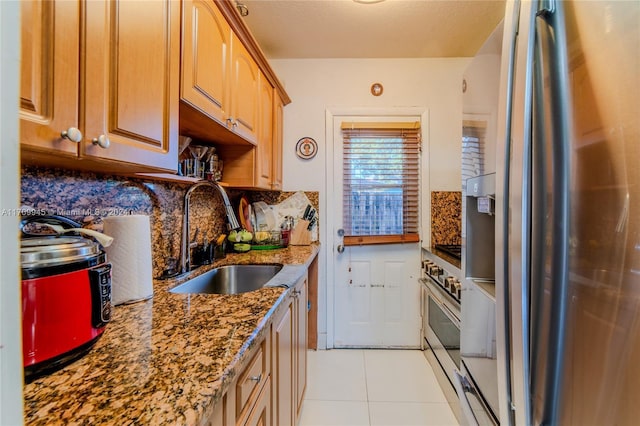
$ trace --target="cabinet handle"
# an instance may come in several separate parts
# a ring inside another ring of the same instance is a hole
[[[71,127],[61,132],[61,137],[68,140],[72,142],[79,143],[82,139],[82,134],[80,130],[74,127]]]
[[[262,377],[262,374],[257,375],[259,376],[253,376],[249,377],[250,382],[251,381],[260,382]]]
[[[236,128],[238,125],[236,120],[235,120],[231,117],[230,117],[226,119],[227,127],[231,126],[232,128]]]
[[[104,149],[105,149],[109,148],[110,144],[110,139],[104,134],[92,139],[92,144],[100,147]]]

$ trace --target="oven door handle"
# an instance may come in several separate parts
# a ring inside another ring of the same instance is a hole
[[[478,422],[473,412],[472,408],[466,394],[475,392],[468,382],[466,378],[461,375],[457,370],[454,370],[455,379],[453,383],[459,398],[462,412],[467,422],[466,424],[470,426],[478,426]]]

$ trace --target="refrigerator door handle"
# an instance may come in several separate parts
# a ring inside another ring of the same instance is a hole
[[[460,404],[463,415],[467,422],[467,425],[472,426],[478,426],[478,422],[474,414],[470,403],[465,393],[473,393],[473,388],[469,384],[466,378],[463,377],[457,370],[453,372],[455,377],[454,386],[460,400]]]
[[[537,14],[536,23],[537,53],[538,63],[534,70],[534,84],[538,86],[534,92],[540,98],[534,100],[538,106],[549,106],[548,110],[533,110],[538,123],[533,128],[539,132],[532,143],[540,145],[545,144],[545,136],[549,138],[550,162],[544,165],[552,172],[550,182],[543,184],[552,196],[552,208],[539,218],[538,224],[547,223],[538,234],[539,239],[549,239],[550,243],[545,250],[542,241],[538,241],[538,248],[546,251],[534,266],[538,268],[541,282],[548,281],[550,285],[548,326],[545,331],[549,337],[543,340],[544,332],[534,350],[546,351],[546,370],[532,374],[533,392],[541,392],[542,418],[534,420],[547,424],[556,424],[560,422],[559,413],[565,352],[564,347],[568,301],[568,276],[569,208],[570,132],[568,60],[563,6],[561,2],[552,2],[551,7],[544,8],[542,12]],[[538,306],[543,303],[545,285],[540,285],[533,291],[537,292]],[[543,146],[538,146],[541,150],[541,162],[546,156]],[[550,262],[549,274],[546,278],[545,267]],[[539,188],[533,192],[539,196],[543,188]],[[536,379],[544,381],[537,385]],[[539,321],[534,326],[541,328]]]
[[[552,14],[555,13],[556,7],[556,0],[540,0],[539,7],[537,14],[539,16],[547,16]]]

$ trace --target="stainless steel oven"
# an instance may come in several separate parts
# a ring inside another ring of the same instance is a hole
[[[425,343],[435,356],[448,378],[453,385],[455,378],[454,372],[460,368],[460,306],[458,302],[434,281],[429,278],[423,278],[422,282],[424,286],[423,299],[424,312],[423,317],[423,326]]]
[[[439,249],[423,252],[421,287],[422,336],[421,337],[423,353],[431,365],[440,386],[451,408],[459,422],[465,421],[460,408],[460,400],[455,388],[456,372],[461,368],[461,295],[462,287],[459,280],[461,276],[459,260],[449,253],[442,254]]]

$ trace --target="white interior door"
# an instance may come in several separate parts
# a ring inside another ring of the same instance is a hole
[[[343,161],[341,125],[342,121],[419,121],[421,116],[405,117],[392,116],[360,117],[335,115],[333,119],[333,153],[332,164],[328,164],[328,172],[333,178],[332,206],[334,231],[329,243],[333,244],[334,326],[334,347],[405,347],[418,348],[420,343],[420,292],[418,284],[418,275],[420,271],[420,243],[352,246],[343,247],[340,232],[343,223],[342,210],[342,176]]]

